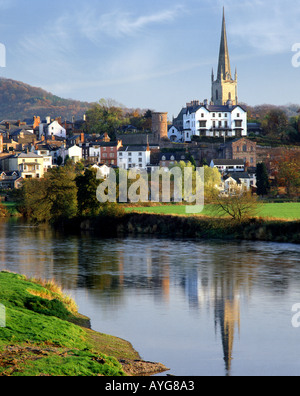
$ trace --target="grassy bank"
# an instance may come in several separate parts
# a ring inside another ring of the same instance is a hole
[[[268,219],[300,220],[300,203],[287,202],[289,203],[263,203],[257,214],[260,217]],[[187,215],[185,210],[186,206],[182,205],[159,205],[161,206],[140,207],[136,206],[126,207],[125,205],[125,210],[127,213],[134,212],[145,213],[166,214],[183,215]],[[203,212],[199,215],[210,216],[215,216],[215,211],[213,211],[213,205],[205,205]]]
[[[121,339],[92,331],[89,327],[89,319],[79,314],[73,300],[63,294],[60,288],[52,282],[46,282],[27,279],[23,276],[7,272],[0,272],[0,302],[5,309],[5,316],[2,308],[0,318],[0,376],[120,376],[158,371],[163,371],[163,366],[142,362],[137,352],[132,348],[131,344]]]

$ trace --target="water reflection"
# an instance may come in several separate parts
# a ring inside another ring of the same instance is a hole
[[[252,297],[268,291],[273,295],[287,295],[294,283],[299,284],[300,272],[299,266],[300,250],[299,246],[289,245],[239,243],[209,242],[150,239],[122,239],[98,240],[88,235],[63,237],[49,228],[32,228],[25,224],[4,223],[0,225],[0,267],[31,276],[46,278],[54,278],[67,290],[84,290],[86,300],[101,307],[106,311],[119,313],[128,309],[127,297],[133,294],[140,304],[149,304],[149,298],[153,300],[153,304],[165,306],[182,316],[186,315],[186,310],[193,312],[208,312],[206,319],[212,317],[216,336],[221,342],[226,376],[231,374],[235,340],[241,331],[241,306],[248,305]],[[180,344],[182,335],[182,328],[177,335]]]

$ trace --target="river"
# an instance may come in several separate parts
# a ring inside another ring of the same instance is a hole
[[[148,238],[100,239],[89,236],[63,236],[47,227],[41,229],[14,221],[0,223],[0,268],[31,276],[56,280],[76,301],[81,313],[90,317],[92,329],[128,340],[145,360],[164,363],[170,369],[169,374],[181,376],[298,376],[300,372],[300,327],[292,307],[300,302],[300,245],[254,242],[240,242],[206,241]]]

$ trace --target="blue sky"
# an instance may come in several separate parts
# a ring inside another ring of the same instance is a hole
[[[221,31],[222,7],[225,6],[226,20],[232,71],[237,67],[239,82],[239,101],[253,105],[267,103],[277,104],[300,103],[300,68],[292,67],[292,46],[300,41],[300,2],[296,0],[221,0],[147,0],[51,0],[0,0],[0,42],[5,45],[7,53],[6,67],[0,69],[1,76],[14,79],[43,88],[62,97],[94,102],[102,98],[111,98],[126,106],[136,108],[148,108],[158,111],[167,111],[170,118],[177,115],[183,105],[188,101],[210,99],[212,66],[216,72]]]

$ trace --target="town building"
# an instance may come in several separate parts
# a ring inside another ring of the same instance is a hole
[[[256,167],[257,161],[257,143],[246,138],[242,138],[240,139],[236,139],[230,142],[226,143],[224,150],[224,154],[225,158],[234,160],[238,159],[242,159],[244,162],[246,167]]]
[[[118,162],[118,152],[122,147],[122,140],[118,140],[114,142],[101,142],[99,143],[101,152],[101,156],[100,161],[101,164],[105,164],[109,166],[117,166]]]
[[[147,146],[128,146],[120,148],[118,152],[118,159],[117,164],[119,168],[124,169],[131,169],[133,168],[138,169],[142,169],[146,170],[150,164],[150,149],[149,145]]]
[[[210,167],[214,168],[215,166],[221,173],[236,172],[244,172],[245,170],[245,165],[244,161],[240,159],[236,160],[228,159],[213,159],[210,164]]]
[[[18,171],[20,175],[23,179],[34,178],[42,178],[44,175],[44,158],[34,153],[29,153],[21,152],[23,153],[8,156],[1,160],[1,171],[7,172]]]
[[[66,129],[61,125],[60,119],[53,120],[52,121],[50,117],[46,117],[46,120],[45,120],[39,124],[39,139],[41,139],[43,135],[44,136],[48,139],[49,139],[53,136],[56,138],[66,139],[67,137]]]

